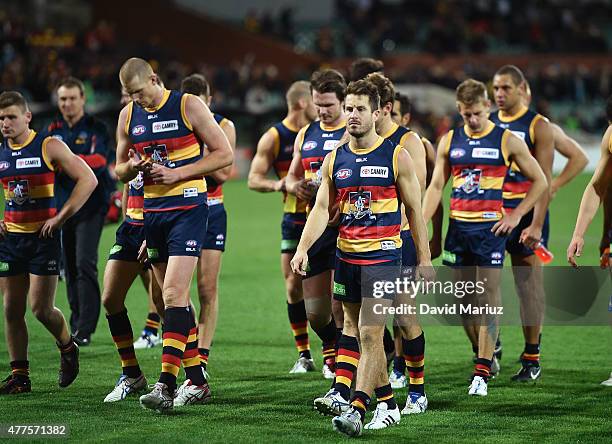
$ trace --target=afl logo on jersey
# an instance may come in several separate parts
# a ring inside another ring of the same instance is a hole
[[[315,141],[308,141],[303,145],[302,150],[305,151],[309,151],[315,149],[317,146],[317,142]]]
[[[6,161],[2,161],[1,163],[0,161],[0,171],[3,171],[9,168],[10,167],[10,163]]]
[[[351,169],[343,168],[345,169],[340,169],[336,174],[336,178],[339,180],[343,180],[348,178],[352,175],[352,171]]]
[[[460,148],[457,148],[450,151],[450,158],[454,158],[454,159],[462,157],[466,154],[465,150]]]
[[[143,125],[136,125],[132,130],[132,135],[136,136],[144,134],[146,130],[146,127]]]

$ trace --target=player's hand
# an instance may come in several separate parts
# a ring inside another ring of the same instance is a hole
[[[432,282],[435,278],[435,271],[431,262],[432,261],[424,261],[419,263],[416,270],[415,279],[418,280],[422,280],[426,282]]]
[[[509,214],[504,215],[502,219],[495,223],[491,230],[496,236],[506,236],[510,234],[513,229],[517,226],[520,221],[520,217],[513,212]]]
[[[328,226],[334,227],[339,225],[340,224],[341,214],[340,209],[338,204],[334,204],[329,210],[329,215]]]
[[[442,254],[442,241],[440,237],[436,236],[429,241],[429,245],[431,256],[432,259],[436,259],[438,257]]]
[[[140,171],[144,173],[148,173],[152,166],[150,162],[142,159],[140,155],[137,151],[133,149],[129,149],[128,154],[129,160],[129,164],[130,168],[136,171]]]
[[[4,220],[0,220],[0,237],[4,238],[6,235],[8,231],[5,223]]]
[[[520,243],[522,243],[529,248],[535,249],[537,244],[541,241],[542,235],[542,229],[533,225],[530,225],[522,231],[519,240]]]
[[[575,258],[581,256],[584,245],[584,240],[582,237],[574,236],[571,241],[567,249],[567,261],[576,269],[578,265]]]
[[[310,201],[316,194],[317,188],[318,188],[314,182],[303,179],[298,182],[296,189],[296,196],[300,199],[306,201]]]
[[[283,178],[275,182],[274,189],[274,191],[279,192],[285,192],[286,190],[285,178]]]
[[[170,185],[178,182],[183,179],[181,172],[177,169],[169,168],[158,164],[154,164],[151,168],[149,172],[149,176],[155,184],[161,184]]]
[[[57,214],[56,216],[49,219],[45,221],[39,232],[39,238],[51,238],[55,231],[59,230],[63,224],[63,222]]]
[[[308,257],[307,252],[303,252],[299,250],[297,250],[292,259],[290,263],[293,273],[300,275],[305,276],[308,264]]]
[[[146,245],[146,240],[143,240],[138,252],[137,260],[142,263],[146,262],[148,259],[148,257]]]

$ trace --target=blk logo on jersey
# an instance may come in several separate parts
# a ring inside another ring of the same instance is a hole
[[[179,129],[178,121],[176,120],[172,120],[168,121],[154,122],[152,126],[152,132],[155,133],[165,132],[170,131],[174,131]]]
[[[356,219],[360,219],[364,217],[372,215],[371,206],[371,191],[359,191],[357,192],[349,192],[349,214],[353,216]]]
[[[17,205],[21,205],[27,201],[29,197],[29,185],[28,180],[17,180],[15,181],[9,181],[8,188],[9,186],[9,199]]]
[[[461,187],[461,188],[465,193],[470,194],[475,191],[481,192],[479,185],[480,185],[481,171],[480,169],[464,169],[461,174],[461,177],[465,179]]]
[[[165,143],[160,145],[151,145],[144,148],[144,153],[151,158],[151,160],[155,163],[161,164],[165,164],[168,160],[168,154],[167,149]]]
[[[16,165],[16,169],[34,168],[42,166],[41,165],[41,158],[39,157],[35,157],[31,158],[22,158],[17,160]]]
[[[360,177],[369,178],[388,178],[389,174],[389,168],[385,166],[386,167],[378,166],[362,166],[360,169]]]

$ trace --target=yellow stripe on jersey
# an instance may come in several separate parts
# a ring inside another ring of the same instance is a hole
[[[529,127],[529,136],[532,143],[533,144],[535,144],[535,126],[539,120],[543,119],[543,115],[537,114],[532,120]]]
[[[197,188],[198,193],[202,193],[206,192],[206,182],[202,179],[194,179],[192,180],[172,185],[146,185],[144,195],[145,199],[166,197],[183,195],[185,188]],[[185,204],[189,204],[187,200]]]
[[[515,193],[507,191],[506,191],[502,193],[504,199],[508,200],[509,199],[523,199],[525,198],[527,193]]]
[[[17,223],[9,222],[5,222],[7,229],[7,231],[15,233],[32,233],[36,232],[44,225],[45,221],[38,222],[33,222],[27,223],[23,222]]]
[[[278,157],[280,150],[280,135],[278,131],[275,127],[271,127],[268,131],[273,138],[273,156],[275,159]]]
[[[181,111],[181,115],[183,122],[187,128],[191,131],[193,131],[193,127],[187,116],[186,111],[186,101],[188,96],[191,96],[191,94],[185,93],[181,98],[181,103],[180,107]]]
[[[200,145],[196,143],[180,149],[171,151],[167,154],[170,161],[178,161],[192,158],[198,156],[200,153]]]
[[[508,152],[508,146],[507,148],[508,138],[512,135],[511,131],[507,130],[506,129],[502,135],[501,144],[501,150],[504,161],[506,166],[510,166],[511,161],[510,160],[510,155]]]
[[[128,208],[126,211],[126,215],[131,218],[137,220],[143,220],[144,218],[144,213],[142,208]]]
[[[392,241],[395,243],[396,249],[400,249],[402,245],[400,235],[387,237],[376,239],[367,239],[353,240],[355,239],[348,240],[338,237],[337,242],[337,246],[341,251],[349,253],[360,253],[381,250],[381,242],[386,241]]]
[[[370,202],[370,209],[373,214],[390,213],[395,213],[398,209],[398,201],[396,197],[391,199],[383,199]],[[340,203],[340,211],[344,214],[349,214],[350,204],[347,200]]]
[[[125,134],[129,136],[129,128],[130,126],[133,109],[133,101],[130,101],[127,105],[127,114],[125,126]]]
[[[50,159],[49,158],[47,151],[47,144],[51,138],[52,137],[48,137],[43,140],[42,145],[42,149],[41,151],[43,160],[48,168],[52,171],[54,171],[54,167]]]
[[[505,177],[495,177],[481,176],[479,183],[479,187],[483,190],[490,189],[501,189],[503,185]],[[461,177],[455,176],[453,178],[452,187],[457,188],[461,187],[465,182],[466,177]]]
[[[446,156],[448,156],[453,136],[454,130],[450,130],[447,134],[446,139],[446,146],[443,147],[444,152]]]
[[[455,219],[460,221],[477,222],[489,222],[496,221],[502,218],[502,212],[494,212],[496,216],[494,217],[483,217],[485,213],[488,215],[494,213],[490,211],[484,212],[473,211],[475,212],[468,211],[450,210],[450,218]]]
[[[337,150],[333,150],[330,154],[330,161],[328,167],[328,173],[327,171],[328,176],[333,183],[333,174],[334,166],[336,158]]]
[[[31,187],[28,194],[28,197],[34,199],[38,199],[52,197],[54,196],[54,184],[50,184],[46,185],[43,185]],[[11,196],[7,187],[4,191],[5,202],[6,201],[10,200]]]
[[[288,193],[284,202],[283,211],[286,213],[302,213],[306,212],[306,207],[307,209],[308,202],[300,200],[294,195]]]
[[[392,163],[394,175],[395,180],[397,180],[398,172],[398,157],[401,150],[404,149],[402,145],[397,145],[394,150]]]

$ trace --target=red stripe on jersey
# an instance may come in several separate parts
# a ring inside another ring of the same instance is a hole
[[[451,201],[450,208],[454,210],[463,211],[501,211],[502,204],[502,200],[484,200],[452,198]]]
[[[127,208],[136,208],[140,209],[143,208],[144,204],[144,196],[140,195],[132,195],[128,197],[127,206]]]
[[[499,166],[491,165],[471,165],[454,165],[452,168],[452,175],[455,177],[460,177],[463,170],[468,168],[471,169],[481,169],[481,176],[488,177],[505,177],[508,169],[508,167],[504,165]]]
[[[532,181],[512,182],[506,181],[503,186],[503,191],[515,193],[519,194],[520,193],[527,193],[532,185]]]
[[[47,173],[28,175],[16,174],[12,176],[3,177],[2,182],[8,185],[8,182],[18,179],[21,180],[27,180],[30,187],[47,185],[54,184],[55,178],[55,172],[47,172]]]
[[[95,169],[100,168],[106,165],[107,161],[107,160],[103,155],[97,154],[92,154],[90,155],[79,155],[86,163],[90,168]]]
[[[153,144],[160,145],[165,145],[168,152],[175,150],[182,149],[194,144],[199,144],[194,134],[192,133],[183,136],[165,139],[156,139],[148,141],[137,143],[133,145],[142,155],[144,148]]]
[[[370,260],[366,259],[355,259],[343,257],[341,258],[337,258],[347,263],[358,265],[372,265],[389,262],[392,260],[386,259],[374,259]]]
[[[45,209],[36,210],[16,211],[12,211],[10,210],[5,212],[5,221],[15,223],[27,223],[44,221],[50,218],[55,216],[57,212],[56,208],[49,208]]]
[[[377,226],[366,227],[362,226],[345,226],[341,225],[339,228],[339,238],[350,240],[373,239],[389,237],[398,235],[400,231],[401,225]]]
[[[199,205],[189,205],[187,206],[182,206],[158,208],[152,208],[144,209],[145,214],[146,213],[151,212],[162,212],[167,211],[184,210],[188,210],[196,207]]]
[[[278,160],[273,162],[274,169],[278,171],[287,172],[289,169],[291,163],[291,159],[287,160]]]
[[[222,197],[223,195],[222,185],[217,185],[213,186],[209,186],[207,191],[207,195],[208,199]]]
[[[390,199],[397,198],[397,189],[395,185],[391,185],[389,186],[364,186],[348,187],[338,188],[338,200],[344,201],[348,199],[350,192],[365,191],[369,191],[371,194],[371,200],[377,200]]]

